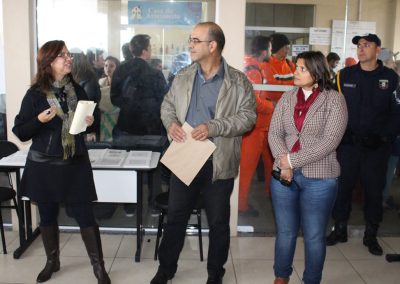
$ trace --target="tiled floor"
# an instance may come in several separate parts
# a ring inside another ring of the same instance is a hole
[[[370,255],[363,246],[361,238],[351,238],[347,243],[328,248],[322,283],[347,284],[369,283],[374,284],[400,284],[400,262],[388,263],[383,256],[379,257]],[[224,279],[225,284],[237,283],[243,284],[273,283],[273,265],[274,237],[239,237],[231,239],[231,246]],[[140,264],[133,261],[136,237],[132,235],[101,234],[102,238],[106,267],[114,284],[135,283],[149,283],[157,268],[158,263],[153,260],[155,236],[147,236],[143,246],[143,256]],[[12,252],[18,244],[17,233],[8,231],[6,237],[9,254],[0,254],[0,283],[35,283],[36,276],[45,262],[44,251],[39,237],[19,260],[13,260]],[[73,233],[62,233],[60,238],[61,258],[61,270],[55,274],[47,283],[68,284],[83,284],[97,283],[93,275],[88,258],[79,234]],[[186,239],[185,246],[180,259],[178,272],[175,277],[170,283],[177,284],[204,284],[206,280],[206,262],[200,262],[197,237],[193,236]],[[304,266],[303,240],[299,237],[294,264],[294,272],[291,278],[290,284],[301,283],[300,279]],[[379,238],[385,253],[400,253],[400,238]],[[208,241],[206,236],[204,242],[204,248],[207,252]]]

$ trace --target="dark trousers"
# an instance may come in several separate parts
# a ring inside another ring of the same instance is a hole
[[[211,161],[207,161],[189,187],[182,182],[174,175],[171,176],[168,209],[167,222],[159,250],[160,270],[164,272],[169,278],[173,277],[177,269],[177,264],[180,253],[183,247],[187,224],[192,211],[200,194],[202,195],[204,207],[207,217],[209,228],[209,244],[207,268],[209,275],[218,275],[222,273],[223,267],[227,260],[230,241],[230,229],[229,225],[230,215],[230,197],[233,189],[234,179],[218,180],[212,183],[212,177],[213,167]]]
[[[83,202],[81,203],[66,203],[66,208],[71,214],[77,222],[80,228],[85,228],[95,226],[96,224],[95,218],[93,212],[93,202]],[[58,226],[59,203],[55,202],[41,202],[37,204],[38,206],[40,218],[40,226],[44,227],[53,226]]]
[[[333,212],[333,217],[336,222],[347,222],[349,218],[352,207],[352,194],[358,180],[360,180],[362,188],[364,192],[364,217],[366,222],[378,225],[382,220],[383,215],[382,202],[382,196],[385,185],[386,174],[388,159],[390,155],[391,147],[389,143],[385,143],[376,149],[368,149],[359,145],[350,144],[340,145],[337,151],[337,155],[341,168],[341,174],[339,178],[338,193]]]

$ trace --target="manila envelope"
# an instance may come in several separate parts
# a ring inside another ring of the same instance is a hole
[[[184,183],[189,186],[195,177],[216,148],[215,144],[209,140],[202,141],[194,140],[191,136],[191,132],[193,129],[186,121],[182,127],[186,134],[186,138],[185,142],[179,143],[173,140],[172,142],[160,161],[162,163],[167,167]]]

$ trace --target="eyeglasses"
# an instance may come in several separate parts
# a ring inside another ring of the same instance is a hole
[[[72,56],[74,55],[68,52],[62,52],[58,54],[57,57],[60,57],[66,59],[68,58],[73,59],[74,56]]]
[[[283,186],[289,187],[293,184],[292,183],[296,185],[298,189],[299,188],[300,188],[297,183],[293,178],[292,181],[288,181],[288,180],[281,179],[281,170],[278,166],[277,170],[273,170],[272,173],[272,177],[280,182]]]
[[[296,67],[295,67],[297,71],[298,71],[302,73],[304,73],[308,71],[308,69],[304,66],[300,66],[296,65]]]
[[[211,40],[201,40],[197,38],[193,38],[189,37],[188,42],[188,44],[191,44],[192,43],[196,45],[196,44],[204,42],[208,42],[209,43],[213,41]]]

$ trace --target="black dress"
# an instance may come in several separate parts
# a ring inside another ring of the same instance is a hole
[[[15,124],[12,131],[22,141],[27,141],[32,139],[32,142],[22,177],[19,190],[18,192],[20,196],[28,196],[32,201],[39,202],[84,202],[97,200],[91,165],[88,157],[88,153],[84,141],[83,134],[75,135],[75,156],[66,161],[62,159],[63,155],[63,148],[61,142],[61,138],[62,120],[57,116],[47,123],[42,123],[38,120],[37,115],[50,107],[47,101],[45,94],[34,88],[30,88],[23,99],[20,111],[15,120]],[[73,83],[78,100],[87,100],[87,97],[80,85]],[[92,132],[89,128],[87,132]]]

